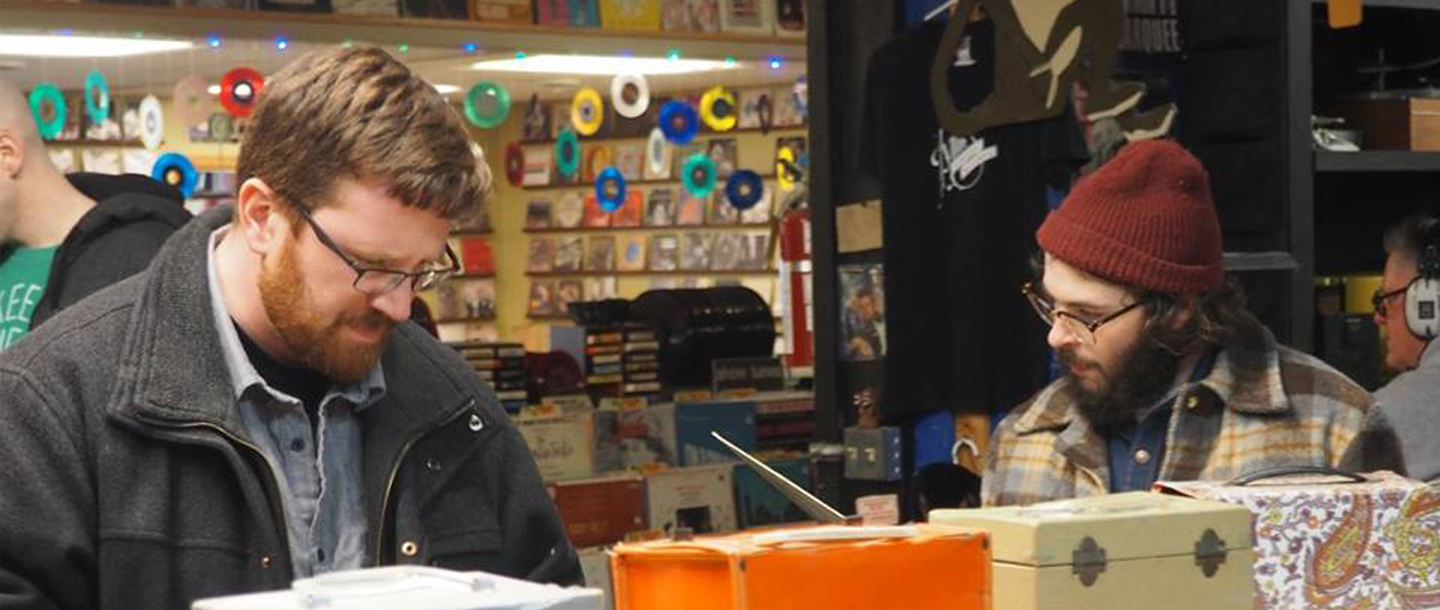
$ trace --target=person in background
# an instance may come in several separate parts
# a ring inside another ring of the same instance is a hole
[[[1420,480],[1440,480],[1440,350],[1435,349],[1437,302],[1440,298],[1440,219],[1432,216],[1413,216],[1390,228],[1384,236],[1383,245],[1387,255],[1381,285],[1374,298],[1374,321],[1384,337],[1386,367],[1400,374],[1374,394],[1377,406],[1391,422],[1399,437],[1409,475]]]
[[[402,564],[486,572],[566,585],[583,582],[579,561],[525,442],[487,386],[458,354],[409,321],[413,295],[456,273],[459,263],[446,241],[453,222],[471,213],[489,196],[491,176],[473,152],[458,114],[432,86],[380,49],[328,48],[298,57],[267,81],[240,147],[236,204],[199,215],[171,238],[145,271],[77,304],[0,356],[0,465],[0,608],[180,609],[201,598],[286,588],[297,578],[371,566]]]
[[[140,175],[113,176],[89,173],[62,174],[51,161],[23,93],[11,83],[0,78],[0,351],[9,347],[49,317],[98,290],[143,270],[169,235],[190,219],[177,190]]]
[[[1260,469],[1284,466],[1327,466],[1355,470],[1402,469],[1398,439],[1365,390],[1318,359],[1277,344],[1269,330],[1244,309],[1241,288],[1224,273],[1220,229],[1204,168],[1188,151],[1172,141],[1140,141],[1126,145],[1111,161],[1081,181],[1037,231],[1042,273],[1022,290],[1050,330],[1047,339],[1067,373],[1005,416],[992,438],[981,486],[984,505],[1011,505],[1150,488],[1156,480],[1225,480]]]

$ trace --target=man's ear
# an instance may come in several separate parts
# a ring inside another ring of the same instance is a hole
[[[1191,324],[1199,314],[1198,309],[1201,305],[1201,300],[1199,296],[1191,294],[1187,294],[1180,297],[1177,303],[1177,307],[1171,320],[1172,330],[1178,330]]]
[[[13,180],[18,178],[24,166],[24,147],[20,139],[15,134],[8,131],[0,130],[0,174],[6,178]]]
[[[262,256],[268,253],[276,252],[282,243],[288,239],[292,228],[290,220],[283,209],[284,203],[276,192],[259,178],[251,177],[242,182],[236,204],[236,214],[233,230],[237,230],[251,251]]]

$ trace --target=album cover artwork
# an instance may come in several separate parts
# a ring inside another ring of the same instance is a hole
[[[710,269],[712,252],[715,235],[707,232],[685,233],[681,245],[681,252],[680,269],[688,271],[701,271]]]
[[[553,167],[552,150],[547,147],[529,147],[524,150],[524,172],[522,180],[522,186],[546,186],[551,184]]]
[[[596,182],[601,172],[614,163],[614,156],[612,147],[608,144],[596,143],[585,144],[584,162],[582,166],[581,182],[592,183]]]
[[[750,208],[740,211],[739,220],[740,224],[760,225],[767,224],[772,220],[774,192],[774,184],[762,182],[764,189],[760,200]]]
[[[679,269],[679,250],[680,246],[678,237],[673,234],[654,235],[651,241],[649,252],[649,270],[654,271],[673,271]]]
[[[556,314],[555,299],[556,284],[554,280],[537,280],[530,283],[527,313],[531,316],[547,316]]]
[[[737,119],[737,129],[759,129],[762,125],[760,116],[761,98],[770,99],[773,123],[773,90],[766,88],[760,89],[743,89],[737,92],[737,103],[740,113]]]
[[[548,200],[533,200],[527,203],[525,222],[525,229],[546,229],[551,228],[553,223],[552,212],[552,203]]]
[[[885,329],[885,309],[883,267],[879,264],[840,265],[839,272],[842,305],[842,357],[847,360],[866,361],[883,358],[886,352]]]
[[[729,271],[739,269],[739,263],[742,252],[742,242],[745,236],[734,232],[724,232],[716,235],[713,240],[711,269],[719,271]]]
[[[600,205],[599,200],[593,192],[589,192],[584,195],[584,214],[582,226],[588,228],[602,228],[610,226],[611,222],[611,213],[605,211]]]
[[[618,269],[622,271],[644,271],[646,264],[646,250],[647,240],[645,235],[627,235],[621,243],[621,251],[618,263]]]
[[[560,238],[556,246],[553,268],[553,272],[575,272],[580,271],[584,252],[584,241],[582,236],[565,236]]]
[[[642,225],[645,202],[644,190],[639,187],[631,186],[627,188],[625,201],[619,209],[611,213],[611,227],[638,227]]]
[[[724,191],[718,189],[708,198],[709,202],[706,224],[711,225],[734,225],[740,223],[740,211],[731,204]]]
[[[527,271],[534,273],[552,272],[555,259],[555,243],[553,238],[548,237],[534,237],[530,238],[527,262]]]
[[[551,111],[547,104],[540,102],[537,94],[532,94],[531,98],[525,109],[524,121],[522,125],[522,141],[531,142],[544,142],[552,139],[551,118]]]
[[[465,280],[451,283],[459,284],[459,291],[464,317],[486,319],[495,317],[495,281],[491,279],[483,279],[479,280]]]
[[[661,0],[661,24],[662,30],[678,32],[720,32],[719,0]]]
[[[669,187],[655,187],[649,191],[647,200],[644,226],[659,227],[674,226],[676,217],[675,202],[674,198],[675,190]]]
[[[704,224],[709,197],[703,199],[695,197],[683,188],[678,191],[681,197],[679,206],[676,212],[675,225],[696,226]]]
[[[804,118],[800,109],[792,86],[785,86],[774,90],[772,101],[774,112],[774,120],[773,125],[779,127],[796,127],[804,124]]]
[[[776,0],[776,21],[775,32],[777,36],[786,37],[802,37],[806,36],[804,0]]]
[[[724,182],[737,168],[738,156],[737,142],[735,138],[717,138],[709,141],[706,151],[716,168],[717,180],[717,191],[723,186]]]
[[[740,254],[738,264],[738,268],[746,270],[764,270],[768,268],[771,256],[770,247],[770,234],[766,232],[749,232],[744,234],[740,246]]]
[[[691,143],[677,146],[673,144],[671,145],[672,155],[672,174],[677,181],[683,180],[685,165],[691,156],[697,153],[707,152],[708,149],[702,144],[697,141],[692,141]]]
[[[644,143],[625,143],[613,145],[614,165],[628,182],[644,180],[645,148]]]
[[[471,275],[491,275],[495,273],[495,266],[493,250],[487,237],[468,235],[460,238],[458,252],[462,267],[462,272]]]
[[[619,298],[619,294],[617,286],[617,281],[615,277],[588,277],[583,280],[585,299],[593,301]]]
[[[723,31],[730,32],[763,35],[771,35],[773,31],[773,14],[771,10],[774,0],[721,0],[721,27]]]
[[[564,194],[552,205],[554,227],[561,228],[576,228],[580,227],[584,217],[584,192],[572,191]]]
[[[586,271],[613,271],[615,267],[615,255],[616,241],[614,235],[598,235],[589,237],[584,267]]]
[[[585,300],[583,289],[582,281],[578,279],[567,279],[558,281],[556,291],[556,313],[562,315],[567,315],[570,313],[569,304]]]

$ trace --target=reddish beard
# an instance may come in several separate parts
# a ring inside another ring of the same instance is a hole
[[[309,293],[296,260],[292,242],[279,253],[276,267],[272,270],[262,270],[258,288],[266,314],[289,351],[299,359],[299,364],[323,375],[335,384],[343,386],[362,380],[376,364],[388,340],[389,331],[395,324],[373,308],[360,315],[345,314],[332,321],[326,321],[310,307]],[[383,328],[385,332],[382,340],[372,343],[360,342],[349,338],[346,327]]]

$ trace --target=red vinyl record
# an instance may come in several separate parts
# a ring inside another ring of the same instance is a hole
[[[524,152],[521,146],[518,142],[511,142],[506,146],[505,157],[505,170],[508,181],[514,186],[518,187],[522,186],[524,175]]]
[[[221,83],[220,100],[227,113],[235,117],[248,117],[251,113],[263,88],[264,80],[263,76],[254,70],[242,67],[230,70],[222,78]]]

